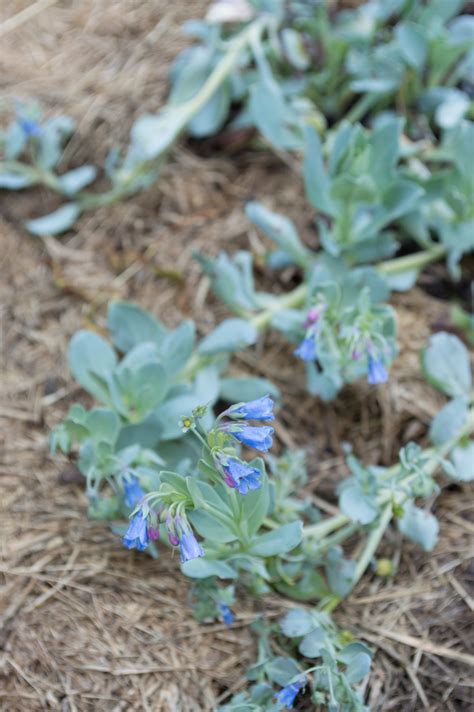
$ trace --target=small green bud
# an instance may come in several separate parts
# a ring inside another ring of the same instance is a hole
[[[206,414],[207,410],[207,405],[198,405],[192,412],[194,417],[197,418],[201,418]]]
[[[377,576],[385,578],[392,576],[394,572],[394,568],[391,560],[386,558],[382,558],[377,560],[376,565],[376,572]]]
[[[188,432],[194,425],[194,418],[190,416],[182,416],[180,421],[182,430],[184,434],[185,433]]]
[[[394,518],[399,519],[403,517],[404,511],[403,507],[402,505],[398,503],[394,503],[393,506],[393,514]]]

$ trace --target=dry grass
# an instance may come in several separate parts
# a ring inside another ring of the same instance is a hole
[[[67,342],[78,327],[103,328],[106,302],[118,296],[135,300],[171,325],[191,315],[204,333],[225,313],[207,294],[207,287],[190,255],[196,247],[210,252],[249,245],[258,253],[261,241],[243,217],[242,204],[254,195],[293,217],[304,235],[310,239],[310,215],[302,202],[299,178],[272,157],[247,153],[202,159],[183,147],[176,152],[158,188],[121,205],[81,217],[76,234],[62,241],[31,239],[21,228],[20,220],[52,208],[55,199],[42,190],[23,196],[1,195],[0,246],[0,475],[2,522],[0,585],[0,709],[10,712],[45,710],[164,710],[172,712],[215,709],[219,699],[243,686],[243,672],[255,653],[248,625],[257,611],[275,614],[287,602],[242,600],[233,630],[217,625],[197,626],[187,607],[187,583],[168,554],[157,561],[124,550],[105,524],[88,521],[81,483],[69,463],[53,461],[47,454],[47,433],[80,394],[65,366]],[[183,42],[178,24],[202,13],[206,2],[139,2],[132,0],[45,2],[43,10],[0,38],[0,97],[38,95],[50,111],[68,111],[79,121],[79,135],[67,149],[69,162],[101,161],[112,141],[124,141],[134,117],[144,109],[155,110],[164,99],[167,65]],[[470,710],[474,702],[467,655],[472,647],[472,561],[473,510],[466,488],[449,485],[435,505],[443,531],[434,555],[426,555],[391,533],[382,552],[398,561],[398,571],[390,583],[367,575],[350,600],[334,615],[339,623],[350,627],[379,649],[366,693],[374,710]],[[402,349],[389,385],[374,391],[361,384],[346,389],[334,404],[322,405],[303,393],[302,371],[296,375],[289,348],[274,335],[235,361],[236,370],[258,372],[277,381],[285,396],[278,427],[280,445],[307,447],[311,481],[307,492],[330,499],[344,471],[339,443],[343,439],[354,441],[356,452],[368,461],[392,462],[401,444],[412,438],[424,439],[427,424],[442,400],[420,377],[417,354],[432,329],[447,322],[447,306],[418,289],[397,299]],[[0,6],[0,24],[34,3],[14,1]],[[268,285],[271,276],[260,270],[259,281]]]

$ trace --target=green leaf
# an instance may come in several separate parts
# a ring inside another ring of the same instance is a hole
[[[278,591],[289,597],[299,601],[307,601],[324,598],[330,595],[328,587],[322,575],[317,571],[313,569],[306,569],[302,577],[297,580],[290,583],[282,582],[277,582],[275,585]]]
[[[19,173],[9,172],[0,173],[0,189],[19,190],[36,184],[38,179],[25,175]]]
[[[275,146],[282,149],[294,149],[301,146],[301,131],[298,125],[299,117],[286,101],[279,85],[270,77],[262,75],[260,80],[251,87],[248,107],[252,117],[253,122],[268,141]]]
[[[129,409],[135,410],[135,419],[143,419],[147,415],[163,401],[168,391],[169,385],[165,369],[159,363],[146,363],[134,372],[132,372],[131,386],[129,394]]]
[[[236,533],[206,512],[202,510],[196,510],[188,513],[188,516],[193,526],[201,536],[214,542],[227,543],[234,541],[237,539]]]
[[[45,169],[52,169],[58,162],[61,156],[62,148],[65,141],[73,132],[75,128],[75,122],[70,116],[57,116],[43,123],[41,135],[38,137],[39,143],[36,159],[40,166]]]
[[[422,29],[415,25],[410,23],[399,23],[395,28],[394,34],[400,48],[403,57],[407,64],[417,70],[421,70],[426,60],[428,45]]]
[[[287,684],[296,676],[301,673],[301,672],[295,661],[291,658],[282,656],[279,656],[274,658],[265,665],[265,672],[271,681],[281,686],[285,686]]]
[[[340,597],[346,597],[351,590],[353,585],[353,580],[356,567],[356,562],[352,560],[343,559],[342,551],[339,547],[335,547],[328,552],[326,563],[326,573],[329,585],[332,591]]]
[[[437,124],[444,129],[451,129],[460,123],[469,109],[470,105],[470,99],[465,93],[457,89],[450,89],[442,102],[437,106],[435,113],[435,119]]]
[[[303,245],[292,221],[286,217],[278,213],[272,212],[263,205],[255,201],[246,204],[246,216],[271,239],[279,246],[281,250],[291,256],[295,263],[306,267],[310,253],[308,249]]]
[[[458,446],[452,451],[451,456],[452,463],[455,471],[455,475],[457,480],[466,482],[474,480],[474,441],[470,440],[466,444],[462,444]]]
[[[307,635],[315,626],[315,622],[313,617],[308,610],[295,608],[290,610],[280,622],[280,628],[285,635],[289,637],[299,637]]]
[[[429,344],[422,354],[422,365],[426,378],[437,388],[452,397],[468,395],[472,387],[472,381],[469,356],[466,348],[459,338],[445,332],[439,332],[430,338]]]
[[[375,497],[365,493],[362,488],[354,479],[343,484],[339,499],[339,506],[342,512],[353,521],[365,525],[374,521],[378,514],[378,508],[376,502]]]
[[[290,551],[300,544],[302,537],[302,523],[299,521],[295,521],[260,536],[254,538],[249,548],[249,553],[264,557],[282,554]]]
[[[306,193],[308,199],[311,204],[320,211],[329,215],[334,215],[334,206],[330,194],[330,181],[327,175],[324,165],[321,141],[317,132],[311,127],[306,127],[305,132],[304,171],[304,177]]]
[[[91,165],[85,165],[72,170],[60,176],[59,181],[62,189],[68,196],[72,196],[94,181],[98,172],[95,167]]]
[[[242,518],[246,523],[249,535],[252,536],[258,531],[269,510],[270,504],[270,490],[267,476],[265,472],[263,460],[257,459],[249,463],[252,466],[257,467],[262,472],[261,481],[261,488],[250,492],[246,495],[241,497],[241,504]]]
[[[308,68],[311,63],[311,58],[306,49],[301,34],[288,26],[281,31],[281,38],[283,45],[284,51],[291,65],[297,69],[302,71]]]
[[[221,129],[225,122],[229,112],[231,100],[231,85],[229,81],[224,81],[205,105],[194,117],[187,127],[187,130],[190,135],[197,138],[202,138],[216,134]]]
[[[194,408],[202,404],[202,400],[194,394],[186,394],[177,396],[166,401],[162,404],[154,411],[153,416],[156,421],[156,425],[159,429],[159,436],[160,440],[172,440],[182,437],[181,417],[190,414]]]
[[[156,159],[161,154],[165,153],[173,144],[183,127],[182,116],[179,108],[169,108],[157,115],[146,114],[138,118],[132,127],[131,134],[131,142],[133,151],[131,158],[150,160]]]
[[[332,400],[338,392],[342,386],[342,380],[337,372],[335,372],[329,376],[328,374],[318,372],[316,365],[312,362],[306,362],[305,366],[307,383],[307,387],[310,394],[320,396],[322,400],[326,402]]]
[[[468,398],[459,396],[448,403],[438,412],[432,421],[430,428],[430,438],[435,445],[440,445],[450,440],[458,434],[466,423],[469,413]]]
[[[266,379],[257,377],[235,377],[233,378],[222,378],[220,381],[220,390],[219,395],[221,399],[230,403],[244,402],[260,398],[268,394],[277,400],[281,396],[277,387]]]
[[[93,332],[85,330],[79,330],[72,338],[69,346],[68,357],[70,370],[75,378],[88,392],[99,400],[107,404],[110,400],[109,391],[105,383],[117,364],[117,356],[108,343],[98,335]],[[103,382],[102,384],[94,375],[98,376]]]
[[[407,503],[403,504],[404,514],[398,521],[398,526],[401,533],[415,543],[419,545],[426,551],[431,551],[437,543],[439,528],[438,521],[434,515],[427,511],[416,507],[412,501],[408,501]]]
[[[192,578],[201,579],[216,576],[221,579],[236,579],[238,576],[237,572],[228,564],[222,561],[209,559],[209,558],[204,557],[202,558],[198,558],[188,561],[181,565],[182,572],[187,576]]]
[[[109,306],[107,320],[107,327],[111,334],[114,345],[121,351],[126,353],[139,344],[145,342],[151,342],[158,345],[166,334],[168,332],[163,325],[155,319],[150,313],[143,310],[138,306],[132,303],[124,302],[114,302]]]
[[[370,671],[372,656],[370,649],[362,643],[358,642],[354,642],[344,647],[342,651],[338,655],[338,660],[344,663],[347,667],[345,672],[345,676],[349,684],[356,684],[360,682],[367,676]]]
[[[81,213],[81,207],[76,203],[68,203],[55,211],[39,218],[31,220],[25,222],[25,227],[30,233],[41,236],[56,235],[66,231],[73,225]]]
[[[85,424],[90,434],[92,441],[97,444],[101,442],[107,443],[113,446],[116,442],[120,431],[121,425],[120,419],[114,411],[103,408],[95,408],[87,414]]]
[[[248,321],[244,319],[234,318],[230,318],[225,320],[218,325],[214,331],[202,339],[198,347],[198,352],[202,355],[213,355],[219,353],[231,353],[242,349],[256,342],[258,334],[256,328]]]
[[[380,191],[384,189],[393,178],[394,170],[398,160],[400,148],[400,137],[403,126],[403,120],[399,118],[394,117],[376,126],[373,130],[370,140],[371,151],[370,156],[370,173]]]
[[[206,507],[206,505],[212,507],[216,510],[232,518],[232,512],[227,503],[219,495],[216,490],[216,488],[205,482],[194,477],[187,477],[186,481],[189,493],[193,501],[194,505],[197,509]]]
[[[173,331],[167,333],[161,339],[159,353],[168,374],[173,375],[179,372],[185,365],[191,356],[194,347],[195,337],[195,323],[189,320],[185,320]]]
[[[326,646],[326,634],[323,628],[317,627],[306,635],[300,643],[298,649],[303,656],[310,658],[315,658],[320,657]]]

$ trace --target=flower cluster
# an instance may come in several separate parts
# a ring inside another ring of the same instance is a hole
[[[212,437],[219,443],[211,448],[204,440],[198,429],[197,421],[204,415],[206,409],[194,409],[192,417],[181,418],[182,427],[195,433],[208,449],[215,465],[217,480],[221,477],[228,486],[243,495],[261,487],[261,470],[241,460],[231,441],[242,443],[261,451],[266,452],[272,445],[273,427],[265,425],[256,426],[248,425],[246,421],[270,421],[274,419],[273,411],[274,403],[268,395],[255,400],[241,403],[232,406],[219,416],[217,425],[208,435],[208,439]],[[181,563],[206,555],[196,537],[187,518],[185,510],[187,505],[184,499],[168,498],[161,492],[146,496],[137,478],[128,474],[123,477],[124,503],[133,510],[129,526],[123,538],[124,545],[129,549],[135,548],[141,551],[145,550],[151,542],[160,539],[160,524],[165,527],[170,545],[180,548]],[[232,614],[228,609],[219,609],[224,622],[229,622]]]
[[[274,421],[273,409],[274,403],[268,395],[255,400],[234,405],[222,413],[220,417],[226,417],[230,420],[220,424],[217,428],[218,432],[224,433],[239,442],[262,452],[267,452],[272,445],[273,427],[264,425],[258,426],[248,425],[245,421],[251,420],[258,421]],[[213,459],[225,482],[229,487],[237,490],[240,494],[245,495],[250,491],[257,489],[261,486],[260,478],[262,474],[258,468],[250,465],[238,458],[234,453],[230,454],[227,448],[213,448]]]
[[[351,325],[347,332],[349,350],[353,361],[357,361],[365,354],[367,365],[367,380],[370,385],[377,385],[388,381],[388,373],[384,363],[383,353],[384,347],[383,337],[379,335],[380,349],[375,347],[373,342],[369,335],[355,325]],[[310,308],[304,321],[305,335],[294,352],[297,357],[306,362],[315,362],[318,358],[318,341],[319,335],[323,328],[322,317],[327,307],[324,303]]]
[[[184,512],[173,514],[163,508],[157,510],[150,507],[147,501],[143,500],[139,505],[138,509],[133,515],[128,528],[123,538],[124,547],[131,549],[135,548],[141,551],[145,550],[152,541],[157,541],[160,536],[160,524],[164,518],[169,542],[173,546],[179,546],[181,563],[206,555],[205,552],[197,540]]]

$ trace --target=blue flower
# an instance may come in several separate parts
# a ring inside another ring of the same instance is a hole
[[[135,477],[133,477],[129,480],[124,482],[124,492],[125,494],[124,499],[126,506],[133,509],[144,496],[144,492],[140,485],[139,480]]]
[[[240,494],[245,495],[251,490],[255,490],[261,487],[261,480],[260,482],[261,473],[259,469],[248,465],[235,458],[228,458],[221,464],[225,475],[225,481],[229,487],[235,488]]]
[[[367,380],[370,385],[375,385],[379,384],[384,383],[388,380],[388,373],[386,369],[380,356],[375,357],[370,354],[368,356],[368,363]]]
[[[40,136],[41,132],[41,128],[38,123],[22,115],[18,115],[17,120],[19,125],[26,137]]]
[[[296,681],[282,688],[275,696],[278,702],[279,702],[286,707],[292,709],[296,697],[299,692],[306,683],[306,678],[303,676]]]
[[[182,520],[176,520],[176,523],[179,529],[179,533],[178,538],[179,538],[180,554],[181,563],[200,557],[204,557],[205,553],[188,524],[183,524]]]
[[[317,353],[316,344],[316,338],[314,334],[306,336],[294,352],[296,356],[304,361],[315,361]]]
[[[274,404],[273,400],[267,395],[258,399],[244,403],[234,405],[224,413],[231,418],[249,420],[256,420],[269,421],[274,420],[273,408]]]
[[[232,424],[224,424],[222,428],[240,442],[263,452],[267,452],[272,445],[272,435],[274,431],[273,427],[269,426],[262,426],[258,427],[252,426]]]
[[[231,626],[234,620],[234,616],[229,606],[221,601],[217,603],[218,610],[225,625]]]
[[[142,510],[139,510],[133,517],[123,538],[123,543],[127,549],[135,548],[142,551],[149,545],[149,536],[148,532],[147,519]]]

